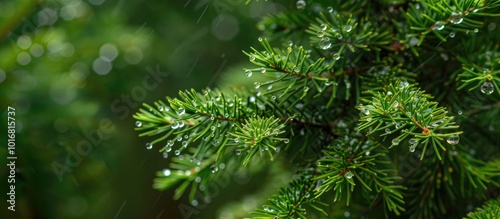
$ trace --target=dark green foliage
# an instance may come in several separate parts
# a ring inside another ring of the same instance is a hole
[[[265,75],[267,81],[251,81],[254,89],[240,87],[229,89],[180,92],[180,99],[167,98],[168,104],[158,100],[154,107],[147,105],[133,117],[142,123],[141,135],[158,136],[150,143],[161,151],[177,150],[182,158],[174,158],[167,173],[159,173],[154,187],[167,190],[180,182],[175,198],[179,197],[192,184],[190,198],[194,197],[196,187],[208,184],[223,171],[229,172],[250,166],[262,167],[279,161],[293,164],[289,171],[297,173],[265,205],[251,213],[257,218],[318,218],[339,216],[366,217],[371,215],[407,218],[439,218],[462,217],[467,213],[465,206],[479,203],[499,195],[500,177],[498,138],[500,107],[498,35],[500,29],[490,25],[499,22],[500,1],[358,1],[299,1],[299,9],[291,9],[266,17],[256,26],[265,33],[258,40],[262,47],[243,52],[255,67],[245,68],[243,74],[251,79],[254,74]],[[172,148],[176,139],[183,144]],[[220,171],[220,166],[233,168]],[[475,105],[467,104],[473,98]]]

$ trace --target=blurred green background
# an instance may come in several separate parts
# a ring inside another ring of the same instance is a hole
[[[233,218],[220,210],[225,203],[241,200],[242,190],[248,194],[258,189],[253,182],[246,179],[220,186],[212,202],[191,207],[186,200],[172,201],[173,191],[160,192],[152,189],[155,172],[167,167],[168,160],[155,150],[147,150],[145,146],[148,139],[138,137],[132,117],[142,103],[151,103],[166,96],[175,96],[179,90],[217,86],[219,79],[232,74],[243,74],[242,68],[250,65],[241,51],[256,45],[259,34],[255,24],[264,15],[281,10],[283,6],[276,3],[261,1],[246,5],[244,0],[207,0],[203,1],[181,0],[160,1],[118,0],[0,0],[0,134],[2,166],[0,170],[2,200],[0,206],[0,218]],[[16,131],[16,213],[7,210],[8,175],[7,158],[7,106],[15,107]],[[244,211],[252,210],[256,203],[250,202]]]

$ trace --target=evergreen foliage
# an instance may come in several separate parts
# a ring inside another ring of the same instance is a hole
[[[473,207],[500,195],[500,152],[499,148],[500,112],[500,27],[500,0],[345,1],[298,1],[288,10],[265,17],[257,26],[264,34],[258,40],[261,46],[243,52],[254,66],[242,70],[254,87],[226,87],[215,89],[181,91],[177,97],[145,105],[135,116],[140,135],[154,139],[147,146],[163,153],[165,157],[172,156],[169,168],[158,172],[154,187],[160,190],[176,188],[175,199],[186,193],[194,201],[199,187],[206,187],[223,172],[232,174],[247,168],[257,168],[280,162],[295,164],[289,169],[295,176],[261,207],[249,214],[254,218],[332,218],[339,215],[367,218],[389,217],[410,218],[463,218]],[[489,201],[481,211],[470,213],[469,218],[500,218],[498,201]],[[268,81],[251,81],[255,74],[265,75]]]

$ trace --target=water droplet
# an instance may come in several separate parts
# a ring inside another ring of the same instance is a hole
[[[270,98],[274,99],[272,100],[276,100],[277,97],[274,95]]]
[[[324,50],[326,50],[330,48],[331,48],[332,43],[330,42],[330,38],[326,37],[324,37],[319,43],[320,48]]]
[[[396,146],[397,145],[398,145],[400,141],[398,141],[400,140],[396,138],[391,141],[392,145]]]
[[[454,38],[456,34],[455,31],[452,31],[449,35],[450,38]]]
[[[171,146],[170,147],[174,145],[174,141],[170,140],[167,141],[167,146]],[[169,151],[169,148],[167,148],[168,153],[171,149],[171,147]]]
[[[194,200],[190,203],[194,206],[198,206],[198,201],[196,200]],[[200,188],[200,190],[201,190],[201,189]]]
[[[460,139],[458,135],[454,134],[452,135],[447,139],[447,143],[452,144],[450,145],[454,145],[458,144]]]
[[[135,122],[136,127],[142,127],[142,123],[140,121],[136,121],[136,124]]]
[[[410,146],[409,149],[409,151],[413,153],[414,151],[415,153],[416,147],[417,146]]]
[[[318,30],[317,36],[321,38],[324,37],[325,33],[324,32],[320,30],[319,32]]]
[[[304,92],[308,92],[309,88],[310,87],[304,87],[303,90]]]
[[[182,116],[183,115],[185,114],[185,109],[181,107],[181,108],[178,109],[178,115]]]
[[[362,112],[360,113],[367,116],[370,115],[370,112],[367,108],[363,107],[360,112]]]
[[[255,61],[255,56],[251,55],[249,58],[250,61]]]
[[[287,138],[282,141],[286,144],[290,143],[289,142],[289,139]]]
[[[252,103],[256,101],[256,98],[254,96],[250,96],[249,101],[250,102]]]
[[[327,10],[329,13],[333,13],[334,11],[333,7],[329,6],[328,5]]]
[[[262,74],[266,73],[266,69],[265,68],[261,68],[261,72]]]
[[[401,81],[399,85],[399,88],[402,89],[409,86],[409,83],[406,81]]]
[[[175,150],[174,154],[177,156],[180,154],[180,150]]]
[[[269,211],[269,207],[267,205],[263,205],[262,207],[264,211]]]
[[[252,71],[247,69],[246,71],[245,69],[245,73],[246,77],[251,77],[252,75]]]
[[[217,166],[213,164],[213,165],[210,166],[211,172],[214,173],[218,171],[218,167]]]
[[[262,42],[263,40],[262,36],[261,38],[260,36],[258,39],[259,42]]]
[[[344,29],[346,32],[350,32],[352,30],[352,26],[350,25],[346,25],[345,27],[344,25]]]
[[[386,128],[385,131],[387,133],[391,133],[391,130],[388,128]]]
[[[268,85],[267,90],[271,90],[273,87],[272,83],[271,85]]]
[[[412,137],[409,141],[410,146],[412,146],[418,143],[418,139],[413,138]]]
[[[188,144],[188,142],[187,141],[183,141],[182,144],[183,147],[186,148]]]
[[[303,0],[298,0],[296,3],[296,5],[297,9],[301,10],[305,8],[306,6],[306,2]]]
[[[492,94],[494,90],[494,86],[492,82],[490,81],[486,81],[486,82],[482,84],[480,88],[481,92],[488,95]]]
[[[334,53],[336,54],[333,54],[332,58],[335,60],[339,60],[340,58],[340,54],[338,53]]]
[[[236,155],[241,155],[241,151],[242,153],[241,149],[236,149],[235,151]]]
[[[350,171],[349,171],[345,173],[345,177],[348,179],[350,179],[355,175]]]
[[[409,42],[412,47],[418,44],[419,40],[418,38],[414,37],[412,37]]]
[[[320,25],[322,30],[326,30],[327,29],[327,25],[323,23],[323,24]]]
[[[458,115],[462,115],[463,113],[460,109],[458,112]]]
[[[150,143],[146,143],[146,149],[149,149],[147,150],[152,149],[153,145]]]
[[[350,212],[349,211],[345,211],[344,213],[344,217],[350,217]]]
[[[445,26],[442,21],[437,21],[432,28],[434,30],[440,30],[444,29]]]
[[[169,176],[171,174],[171,170],[169,169],[164,169],[163,172],[164,177],[165,176]]]
[[[259,89],[261,85],[260,84],[259,82],[254,82],[254,85],[255,89]]]
[[[450,18],[450,22],[453,24],[459,24],[463,21],[462,12],[452,12]]]
[[[178,121],[174,121],[171,126],[172,129],[176,129],[179,128],[180,124]]]

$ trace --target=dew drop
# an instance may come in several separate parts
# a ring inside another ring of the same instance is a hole
[[[307,86],[303,88],[304,93],[305,92],[308,92],[309,88],[309,86],[308,88]]]
[[[329,6],[328,5],[327,10],[329,13],[333,13],[334,11],[333,7]]]
[[[414,37],[412,37],[409,42],[412,47],[418,44],[419,40],[418,38]]]
[[[164,107],[162,106],[158,106],[158,111],[161,111],[159,112],[164,111]]]
[[[321,38],[324,37],[325,33],[324,32],[320,30],[319,32],[318,30],[317,36]]]
[[[474,33],[478,33],[479,31],[480,30],[476,28],[475,30],[474,28]]]
[[[198,206],[198,201],[196,200],[194,200],[191,202],[192,206]]]
[[[266,73],[266,69],[265,68],[261,68],[261,70],[260,70],[262,74]]]
[[[410,146],[409,149],[409,151],[413,153],[414,151],[415,153],[416,147],[417,146]]]
[[[447,139],[447,143],[452,144],[450,145],[454,145],[458,144],[460,139],[458,135],[454,134],[452,135]]]
[[[463,21],[462,12],[452,12],[450,18],[450,22],[453,24],[459,24]]]
[[[241,149],[236,149],[235,151],[236,155],[241,155]]]
[[[254,82],[254,87],[255,89],[259,89],[261,85],[259,82]]]
[[[212,164],[210,168],[212,173],[214,173],[218,171],[218,167],[217,166],[213,164],[213,166]]]
[[[146,143],[146,149],[150,150],[151,148],[152,150],[153,145],[150,143]]]
[[[454,38],[456,34],[455,31],[452,31],[449,35],[450,38]]]
[[[396,138],[391,141],[392,145],[396,146],[397,145],[398,145],[400,141],[398,141],[400,140]]]
[[[462,110],[458,111],[458,115],[462,115],[464,113],[461,111]]]
[[[255,61],[255,55],[254,57],[253,55],[249,57],[250,62],[251,61]]]
[[[261,38],[260,36],[258,39],[259,42],[262,42],[263,40],[262,36]]]
[[[172,146],[174,145],[174,141],[170,140],[167,141],[167,146],[171,147]],[[167,148],[167,152],[169,152],[171,149],[172,148]]]
[[[409,83],[406,81],[401,81],[399,85],[399,88],[402,89],[409,86]]]
[[[334,53],[336,54],[333,54],[332,58],[335,60],[339,60],[340,58],[340,54],[338,53]]]
[[[251,77],[252,75],[252,71],[247,69],[246,71],[245,69],[245,73],[246,77]]]
[[[296,3],[296,5],[297,9],[301,10],[305,8],[306,6],[306,2],[303,0],[298,0]]]
[[[140,121],[136,121],[136,124],[135,122],[136,127],[142,127],[142,123]]]
[[[324,37],[319,43],[320,48],[324,50],[326,50],[330,48],[331,48],[332,43],[330,42],[330,38],[326,37]]]
[[[344,25],[344,29],[346,32],[350,32],[352,30],[352,26],[350,25],[346,25],[345,27]]]
[[[185,109],[181,107],[181,108],[178,109],[178,115],[182,116],[183,115],[185,114]]]
[[[432,28],[434,30],[440,30],[444,29],[445,26],[442,21],[437,21]]]
[[[494,86],[492,82],[490,81],[486,81],[486,82],[482,84],[480,88],[481,92],[487,95],[488,95],[492,94],[494,90]]]
[[[188,142],[187,141],[183,141],[182,144],[183,147],[186,148],[188,144]]]
[[[175,150],[174,153],[177,157],[180,153],[180,150]]]
[[[171,174],[171,170],[169,169],[164,169],[163,172],[164,177],[165,176],[169,176]]]
[[[179,128],[180,124],[178,121],[174,121],[171,126],[172,129],[176,129]]]
[[[289,139],[287,138],[282,141],[286,144],[290,143],[289,142]]]
[[[388,128],[386,128],[385,131],[385,133],[391,133],[391,130]]]
[[[411,138],[409,141],[410,146],[412,146],[418,143],[418,140],[414,138]]]
[[[348,179],[353,179],[351,178],[355,175],[350,171],[349,171],[345,173],[345,177]]]
[[[327,29],[327,25],[326,24],[322,24],[320,25],[322,30],[326,30]]]

